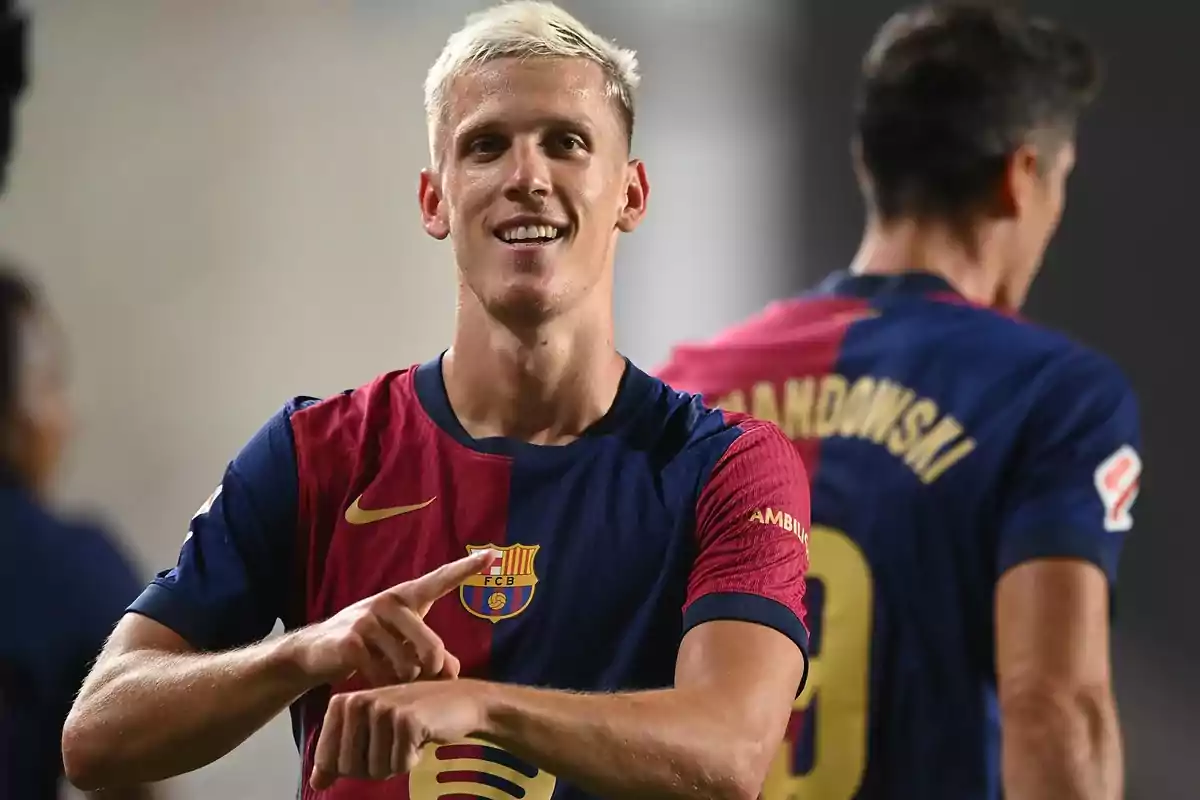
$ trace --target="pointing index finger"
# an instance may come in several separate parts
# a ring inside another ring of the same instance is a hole
[[[469,555],[444,565],[425,575],[396,587],[404,590],[404,594],[424,611],[427,606],[457,588],[469,577],[478,573],[493,562],[501,555],[495,550],[488,549],[473,552]]]

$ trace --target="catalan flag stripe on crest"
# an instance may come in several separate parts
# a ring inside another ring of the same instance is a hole
[[[488,575],[528,575],[533,573],[532,564],[536,550],[522,547],[502,551],[501,563],[487,566],[482,569],[479,574]]]

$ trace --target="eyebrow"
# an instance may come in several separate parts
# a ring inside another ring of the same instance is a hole
[[[547,128],[560,128],[575,129],[590,135],[595,133],[595,126],[585,118],[559,114],[542,114],[520,127]],[[479,136],[502,131],[513,127],[498,117],[477,119],[452,133],[452,140],[458,142]]]

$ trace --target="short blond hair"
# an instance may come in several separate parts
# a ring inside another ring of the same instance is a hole
[[[634,93],[640,81],[636,53],[598,35],[554,3],[535,0],[513,0],[470,15],[461,29],[450,36],[443,50],[428,72],[424,87],[426,113],[432,159],[437,162],[436,131],[444,118],[449,88],[455,78],[471,68],[498,58],[583,58],[599,65],[607,76],[606,95],[618,104],[628,135],[632,136],[634,116]]]

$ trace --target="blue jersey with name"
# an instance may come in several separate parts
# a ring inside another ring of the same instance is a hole
[[[838,273],[809,295],[780,303],[711,342],[680,347],[659,375],[673,385],[702,394],[709,402],[778,423],[801,451],[811,476],[812,519],[809,606],[812,631],[812,675],[766,789],[765,798],[989,800],[1001,797],[993,616],[994,588],[1002,573],[1028,560],[1061,556],[1091,562],[1113,581],[1141,473],[1139,426],[1134,396],[1119,370],[1106,359],[1052,332],[968,302],[934,275],[860,276]]]

